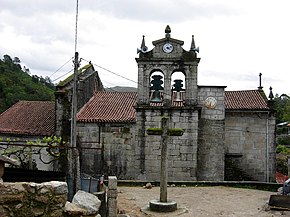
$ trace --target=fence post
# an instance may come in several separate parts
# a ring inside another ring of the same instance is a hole
[[[108,194],[107,203],[108,213],[107,217],[117,217],[117,177],[115,176],[109,176],[108,179]]]

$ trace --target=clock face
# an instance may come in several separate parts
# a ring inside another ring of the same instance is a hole
[[[216,98],[212,97],[207,97],[204,102],[204,104],[207,108],[212,109],[214,109],[216,107],[217,103],[217,102]]]
[[[173,45],[169,43],[165,43],[163,46],[163,51],[166,53],[171,53],[173,50]]]

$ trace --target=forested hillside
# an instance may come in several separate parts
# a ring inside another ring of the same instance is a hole
[[[12,59],[9,55],[4,55],[2,59],[0,59],[0,114],[18,101],[21,100],[46,101],[54,100],[54,86],[48,77],[45,78],[34,75],[31,76],[28,68],[23,67],[22,69],[20,60],[17,56]]]

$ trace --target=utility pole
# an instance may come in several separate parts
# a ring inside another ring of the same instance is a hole
[[[79,150],[77,146],[77,131],[76,124],[77,104],[77,80],[78,76],[79,60],[79,56],[78,52],[75,52],[74,65],[73,87],[72,99],[71,118],[71,147],[69,151],[70,153],[70,158],[71,158],[69,162],[71,175],[72,175],[73,183],[73,194],[75,194],[79,189],[80,191],[80,167],[79,154]]]

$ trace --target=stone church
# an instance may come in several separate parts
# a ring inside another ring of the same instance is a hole
[[[189,50],[182,48],[184,42],[171,37],[171,30],[168,25],[165,30],[165,37],[152,42],[154,46],[152,50],[148,50],[144,36],[138,54],[136,72],[138,76],[138,85],[137,92],[108,92],[103,89],[100,79],[93,79],[94,83],[83,88],[97,87],[78,112],[77,117],[78,145],[81,151],[80,157],[82,174],[97,177],[101,175],[115,175],[120,179],[130,179],[152,181],[159,181],[161,150],[160,143],[161,139],[160,135],[148,135],[148,128],[161,128],[161,117],[169,117],[169,128],[183,129],[183,135],[177,136],[168,136],[168,181],[235,180],[240,180],[242,175],[243,180],[274,181],[275,171],[275,113],[271,107],[271,99],[267,99],[261,87],[251,90],[225,91],[226,86],[198,86],[198,66],[200,59],[197,55],[198,50],[193,37]],[[64,113],[63,104],[64,94],[57,94],[57,108],[62,111],[57,111],[57,131],[60,136],[64,127],[61,121]]]

